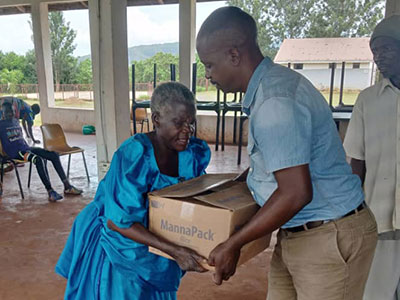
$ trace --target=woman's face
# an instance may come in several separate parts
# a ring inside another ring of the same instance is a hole
[[[156,134],[168,149],[179,151],[185,150],[188,144],[189,139],[194,132],[195,116],[195,111],[194,107],[184,104],[180,103],[178,104],[174,104],[169,107],[160,115],[155,116],[153,120],[156,128]]]

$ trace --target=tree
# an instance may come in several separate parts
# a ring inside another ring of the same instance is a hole
[[[355,1],[345,0],[325,0],[323,1],[317,1],[311,21],[308,32],[308,35],[312,37],[349,37],[370,36],[375,26],[383,16],[383,1],[379,0],[359,0]]]
[[[17,69],[21,70],[24,66],[25,62],[25,60],[24,56],[21,56],[13,52],[7,52],[9,53],[4,53],[6,54],[1,53],[0,58],[0,69],[16,70]]]
[[[273,58],[278,50],[280,45],[285,38],[337,37],[354,37],[367,36],[371,34],[378,21],[383,18],[383,6],[384,0],[227,0],[230,5],[238,6],[253,16],[257,23],[259,34],[259,45],[264,54]]]
[[[22,70],[22,71],[24,75],[23,82],[25,83],[36,84],[37,82],[36,63],[36,58],[34,50],[30,50],[26,52],[25,57],[25,64]]]
[[[157,82],[168,81],[170,80],[170,64],[175,64],[177,67],[179,63],[178,57],[168,53],[159,52],[152,57],[145,60],[139,61],[134,61],[135,67],[135,79],[136,83],[141,82],[141,83],[148,82],[153,82],[153,72],[154,64],[157,64]],[[175,71],[178,71],[178,66]],[[178,73],[177,75],[177,81],[178,79]]]
[[[0,52],[0,83],[9,85],[9,92],[14,92],[16,84],[24,83],[28,83],[30,81],[26,81],[30,66],[30,61],[28,61],[27,57],[11,52],[3,54],[4,53]],[[34,69],[33,71],[36,78],[36,72]]]
[[[18,69],[10,70],[6,69],[8,68],[2,68],[0,72],[0,84],[7,84],[8,86],[8,92],[11,93],[15,93],[16,91],[16,85],[22,82],[24,75],[22,71]]]
[[[78,67],[76,75],[74,79],[74,83],[83,84],[88,84],[92,83],[92,63],[90,59],[84,59],[86,60],[80,62]]]
[[[77,68],[77,59],[72,55],[76,47],[74,43],[76,36],[76,32],[70,27],[70,23],[65,21],[62,12],[49,12],[49,21],[51,44],[54,80],[56,84],[56,89],[58,92],[60,83],[70,83]]]

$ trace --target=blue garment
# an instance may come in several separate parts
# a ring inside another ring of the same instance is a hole
[[[13,97],[4,97],[0,98],[0,119],[2,119],[2,112],[1,107],[4,102],[8,102],[11,103],[14,113],[14,117],[17,119],[24,119],[26,120],[28,124],[32,124],[33,126],[33,123],[35,116],[29,104],[28,104],[24,101],[21,99]]]
[[[183,272],[179,267],[176,262],[148,252],[148,247],[124,237],[116,232],[109,230],[106,224],[108,219],[112,220],[118,227],[127,228],[134,223],[139,223],[148,228],[148,204],[147,193],[203,174],[210,160],[210,150],[205,142],[195,138],[191,138],[186,150],[179,153],[179,178],[162,174],[158,168],[151,142],[146,134],[137,134],[124,142],[114,155],[109,170],[104,178],[100,183],[94,200],[77,216],[63,252],[60,257],[56,267],[56,272],[68,279],[65,295],[65,299],[116,299],[121,300],[176,299],[176,294]]]
[[[352,173],[351,167],[347,164],[342,144],[332,117],[331,111],[325,99],[313,86],[310,82],[297,72],[273,63],[269,58],[265,58],[256,69],[251,78],[243,103],[244,112],[249,115],[249,135],[248,150],[250,157],[250,168],[247,180],[248,185],[257,203],[263,206],[277,188],[277,183],[273,173],[278,170],[301,165],[308,164],[311,176],[313,191],[313,200],[300,211],[282,227],[286,228],[298,226],[310,221],[323,220],[329,220],[339,218],[360,205],[364,199],[360,179]]]
[[[2,144],[3,150],[9,157],[14,158],[19,158],[18,152],[20,151],[24,152],[29,150],[30,146],[26,142],[23,137],[22,129],[17,119],[14,118],[10,120],[0,120],[0,140]]]

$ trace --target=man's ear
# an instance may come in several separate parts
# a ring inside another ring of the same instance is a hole
[[[238,66],[240,63],[241,58],[241,54],[238,48],[237,47],[233,47],[228,50],[229,59],[233,66]]]
[[[159,117],[160,119],[160,114],[157,112],[153,112],[151,116],[152,122],[155,128],[158,128],[160,124]]]

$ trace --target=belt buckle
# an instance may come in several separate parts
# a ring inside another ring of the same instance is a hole
[[[317,228],[325,224],[330,222],[331,221],[333,220],[319,220],[317,221],[313,221],[306,223],[302,225],[304,229],[305,230],[307,231],[312,229]],[[314,227],[310,228],[306,225],[309,223],[313,223],[311,222],[322,222],[322,223]]]

